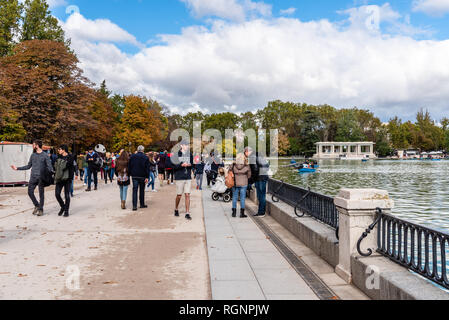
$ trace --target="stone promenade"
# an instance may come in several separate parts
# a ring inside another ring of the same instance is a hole
[[[0,189],[0,299],[154,299],[207,300],[211,299],[252,300],[276,299],[311,300],[321,299],[313,285],[305,280],[252,219],[235,219],[230,217],[231,205],[213,201],[209,190],[192,190],[192,221],[184,220],[182,204],[181,217],[177,218],[173,215],[175,187],[165,185],[156,193],[146,192],[148,208],[132,212],[131,207],[131,189],[128,196],[127,210],[121,210],[117,184],[100,184],[98,191],[86,193],[82,184],[77,180],[70,218],[57,217],[59,209],[51,187],[46,190],[45,216],[39,217],[31,215],[32,205],[24,188]],[[338,299],[367,299],[358,290],[344,283],[325,262],[317,257],[284,229],[267,216],[264,221],[293,251],[305,261],[321,283]]]

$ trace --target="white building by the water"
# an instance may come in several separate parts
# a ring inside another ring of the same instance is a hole
[[[374,142],[317,142],[316,145],[316,153],[314,156],[315,159],[344,159],[351,160],[372,159],[377,157],[374,153]]]

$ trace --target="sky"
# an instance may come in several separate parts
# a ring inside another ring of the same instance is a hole
[[[428,109],[436,120],[449,115],[449,0],[395,0],[387,1],[351,0],[71,0],[49,0],[51,9],[72,41],[72,46],[87,77],[96,83],[106,80],[108,87],[117,93],[146,95],[168,106],[171,111],[184,114],[191,111],[216,112],[230,111],[238,113],[264,108],[271,99],[313,104],[327,104],[340,108],[354,106],[371,110],[384,121],[396,116],[410,121],[421,108]]]

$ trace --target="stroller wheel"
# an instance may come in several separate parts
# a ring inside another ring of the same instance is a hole
[[[227,203],[231,201],[232,199],[231,195],[227,193],[223,196],[223,201]]]
[[[212,199],[215,201],[218,201],[219,199],[220,198],[218,193],[214,192],[212,195]]]

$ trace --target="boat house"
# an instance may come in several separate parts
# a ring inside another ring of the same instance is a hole
[[[316,153],[314,156],[315,159],[344,159],[351,160],[372,159],[377,157],[374,153],[374,142],[317,142],[316,145]]]

